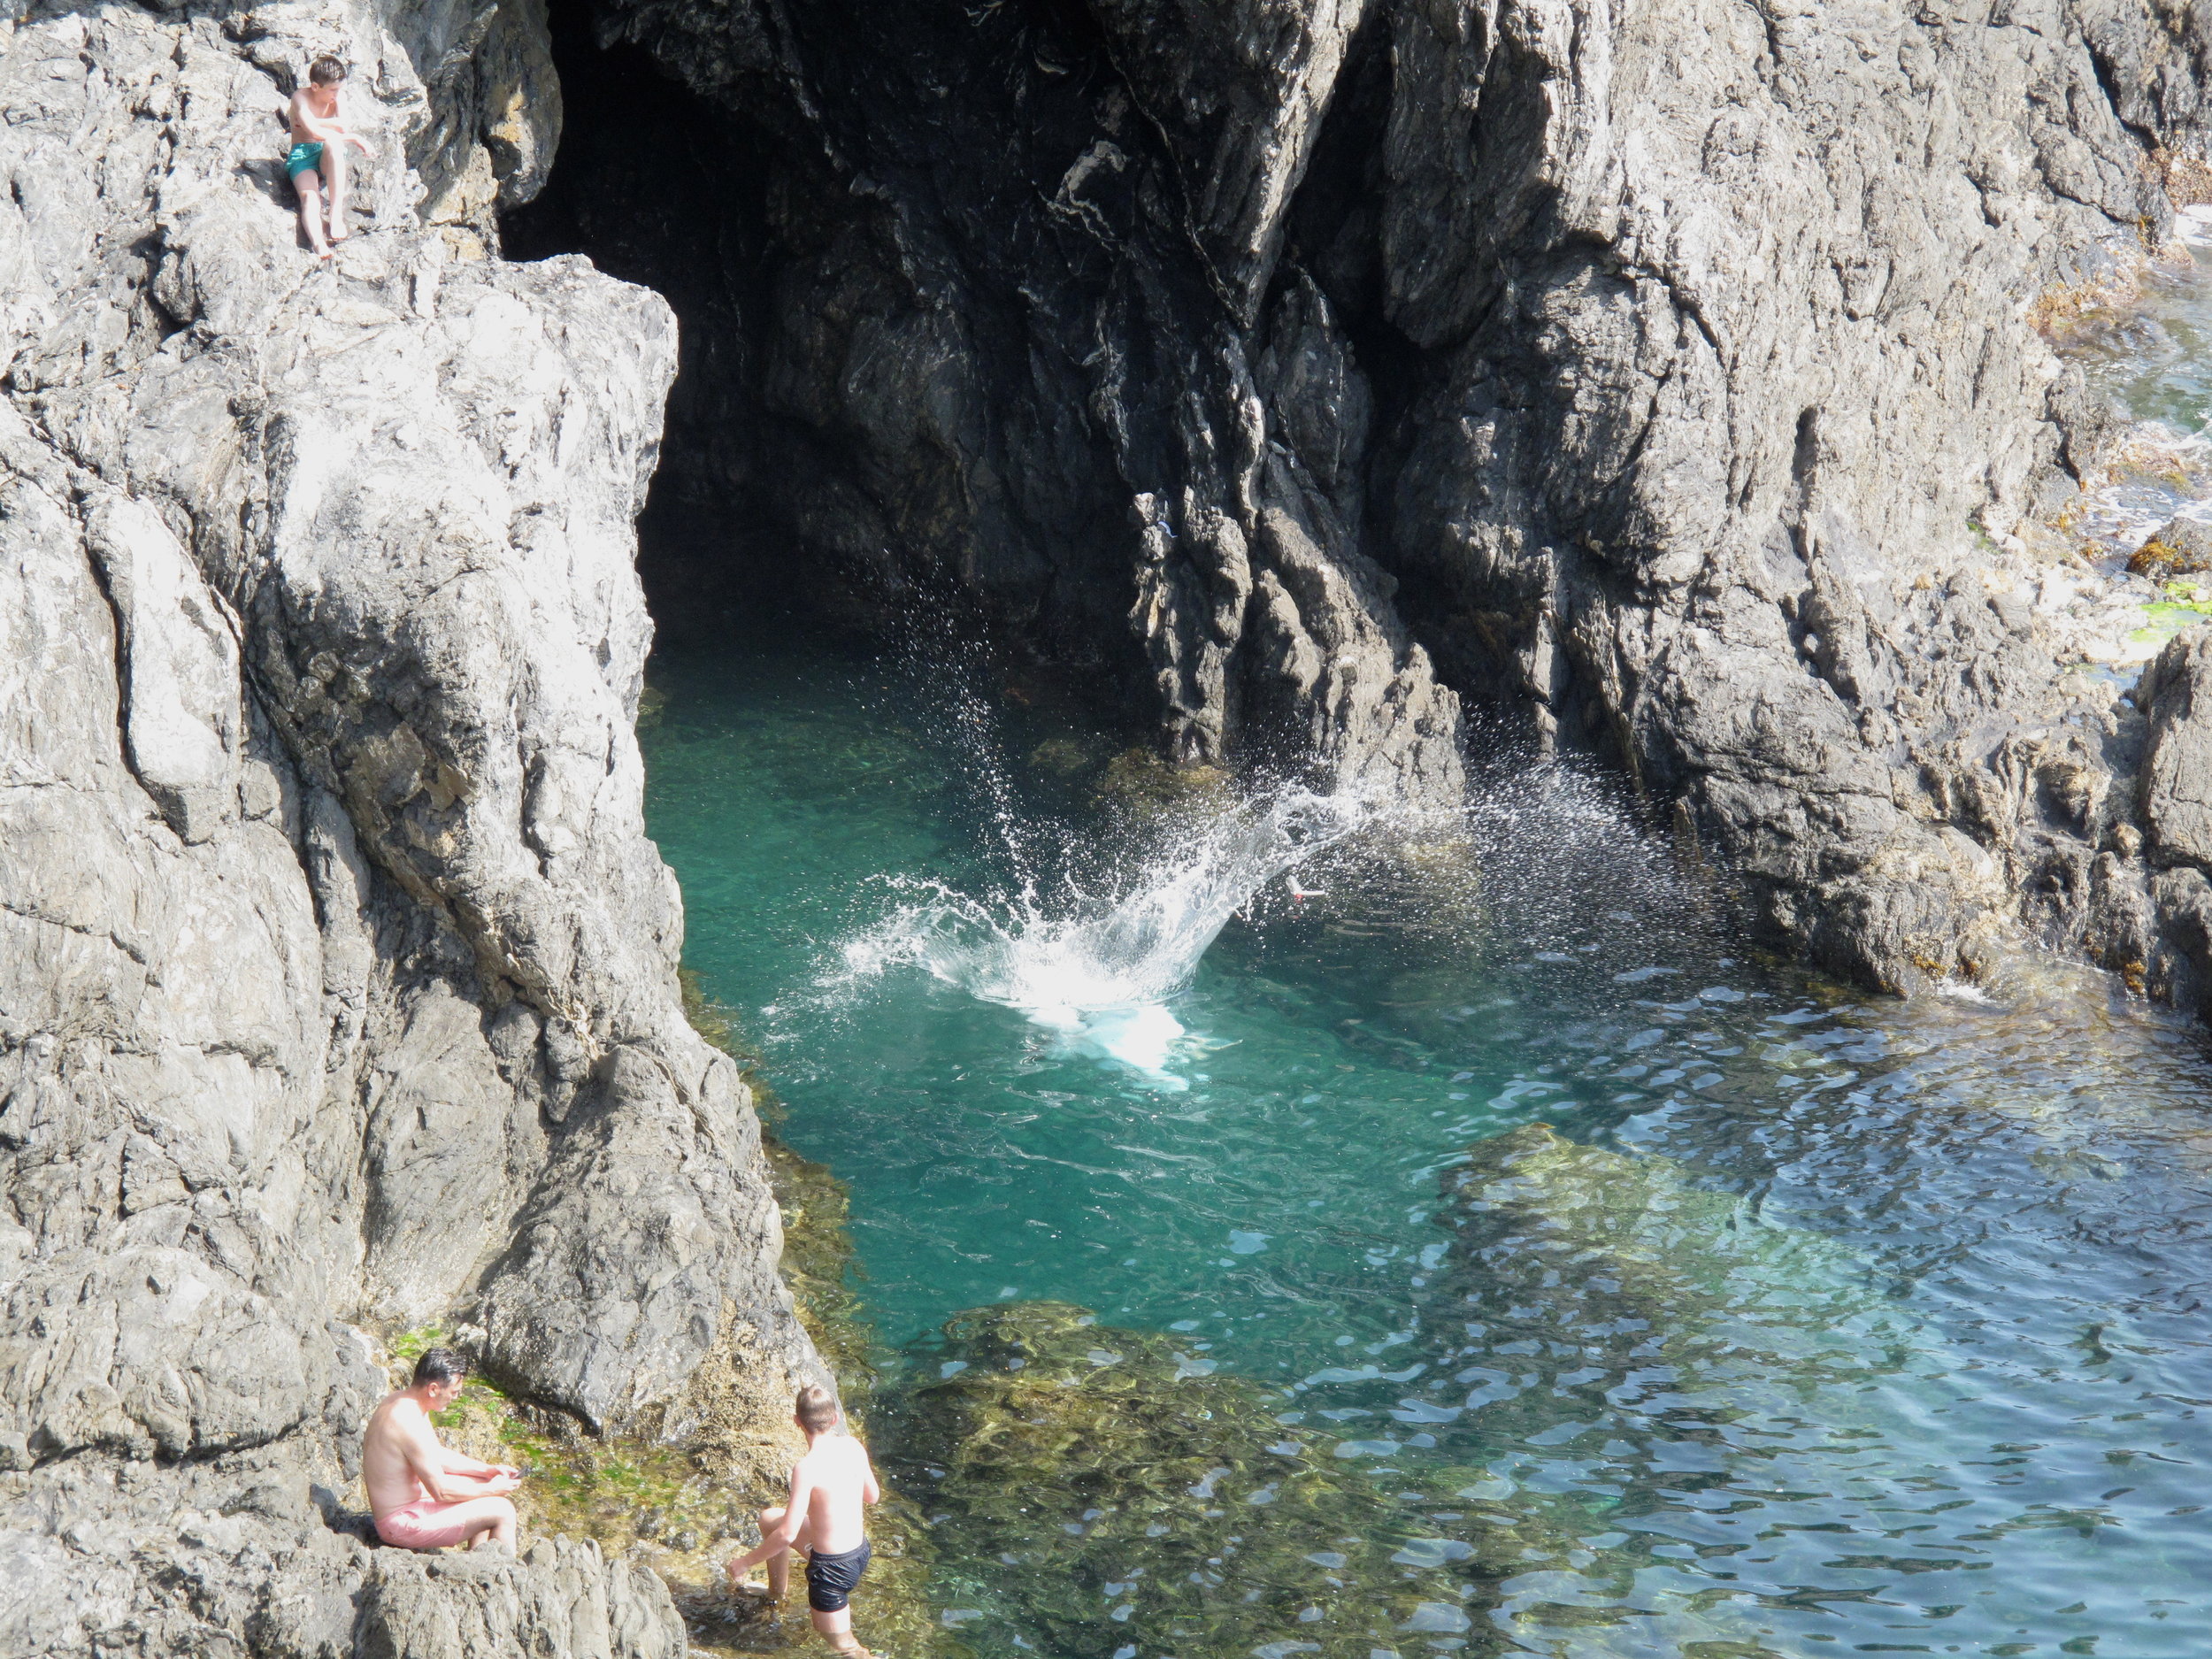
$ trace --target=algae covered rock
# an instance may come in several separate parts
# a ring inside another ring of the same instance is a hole
[[[1861,1257],[1816,1233],[1766,1222],[1740,1197],[1699,1188],[1676,1163],[1574,1143],[1537,1123],[1480,1143],[1443,1179],[1448,1207],[1440,1217],[1460,1239],[1432,1282],[1455,1301],[1473,1349],[1494,1363],[1464,1371],[1488,1434],[1508,1433],[1516,1416],[1502,1402],[1524,1398],[1543,1425],[1558,1420],[1562,1394],[1583,1396],[1603,1414],[1676,1397],[1691,1387],[1811,1386],[1862,1371],[1884,1315]]]
[[[1469,1504],[1452,1539],[1423,1536],[1432,1525],[1334,1455],[1334,1440],[1279,1424],[1270,1390],[1221,1373],[1168,1337],[1099,1325],[1084,1309],[1050,1302],[977,1309],[955,1316],[920,1358],[919,1379],[902,1398],[889,1451],[900,1482],[928,1511],[942,1569],[986,1618],[1008,1620],[1060,1659],[1110,1659],[1117,1652],[1194,1658],[1315,1653],[1366,1659],[1370,1651],[1472,1636],[1479,1649],[1494,1582],[1563,1550],[1538,1518],[1488,1505]]]
[[[2130,572],[2162,578],[2212,572],[2212,526],[2177,517],[2168,521],[2131,555],[2127,565]]]

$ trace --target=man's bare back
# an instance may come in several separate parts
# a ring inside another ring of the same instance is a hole
[[[824,1434],[794,1467],[792,1509],[804,1517],[796,1543],[811,1553],[842,1554],[857,1548],[864,1540],[864,1505],[876,1502],[880,1494],[867,1452],[860,1441],[844,1432]]]

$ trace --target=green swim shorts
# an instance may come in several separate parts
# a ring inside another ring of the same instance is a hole
[[[302,142],[292,145],[286,160],[286,171],[288,178],[296,179],[303,172],[319,169],[322,162],[325,146],[320,142]]]

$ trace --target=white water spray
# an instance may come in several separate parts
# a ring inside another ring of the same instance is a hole
[[[1164,1002],[1188,983],[1204,953],[1231,918],[1268,884],[1357,831],[1371,817],[1362,801],[1290,787],[1251,798],[1215,818],[1171,835],[1111,893],[1093,896],[1070,878],[1058,903],[1045,902],[1027,878],[1016,891],[980,899],[937,883],[895,883],[910,895],[884,921],[844,944],[839,984],[871,978],[895,966],[914,965],[981,1000],[1020,1010],[1037,1023],[1062,1033],[1068,1048],[1119,1060],[1173,1089],[1185,1086],[1165,1070],[1184,1029]]]

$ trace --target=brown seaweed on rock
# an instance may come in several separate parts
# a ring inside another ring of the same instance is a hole
[[[1171,1655],[1179,1659],[1279,1659],[1305,1652],[1349,1659],[1439,1640],[1485,1653],[1499,1580],[1561,1559],[1571,1542],[1532,1513],[1470,1502],[1449,1539],[1422,1536],[1429,1525],[1335,1454],[1332,1438],[1282,1425],[1269,1389],[1211,1370],[1171,1337],[1100,1325],[1086,1310],[1061,1302],[1016,1302],[969,1310],[949,1319],[897,1407],[889,1450],[900,1484],[924,1503],[945,1575],[1057,1659]]]

